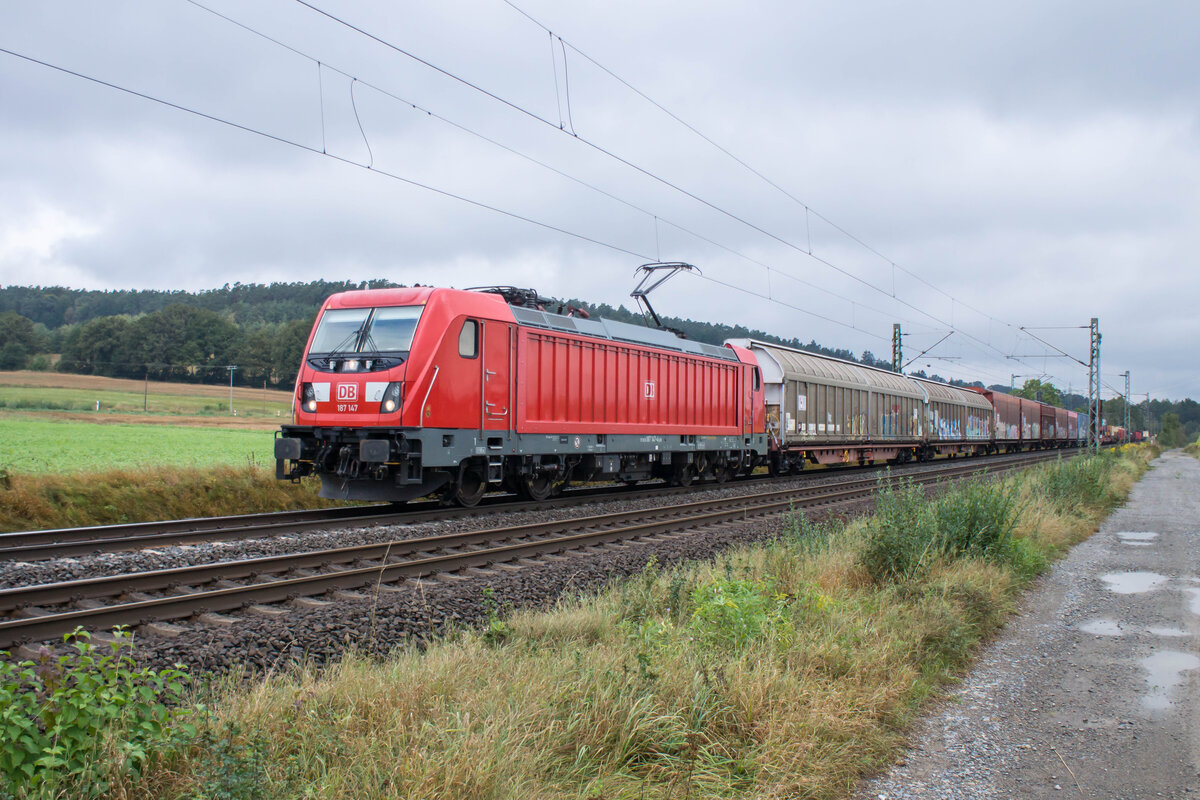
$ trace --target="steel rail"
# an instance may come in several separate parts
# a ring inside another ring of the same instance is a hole
[[[688,488],[649,484],[635,487],[580,488],[548,501],[514,500],[512,496],[491,496],[474,508],[445,507],[434,501],[410,503],[401,510],[391,505],[373,505],[164,521],[88,527],[0,533],[0,561],[31,561],[160,547],[252,538],[264,538],[310,530],[391,524],[404,524],[492,513],[565,507],[582,504],[609,497],[636,498],[684,493]],[[1009,459],[1029,458],[1029,453],[989,457],[989,463],[1004,463]],[[788,477],[825,477],[829,471],[816,471]],[[887,469],[887,465],[870,465],[865,470],[876,471]],[[699,488],[710,488],[718,484],[704,483]],[[1063,451],[1039,451],[1058,454]]]
[[[29,561],[216,541],[270,537],[307,530],[410,523],[486,514],[579,505],[607,497],[650,496],[682,492],[684,488],[652,485],[643,487],[613,487],[577,489],[548,501],[514,500],[512,495],[487,498],[478,506],[468,508],[443,506],[434,501],[411,504],[401,510],[389,505],[344,507],[290,512],[272,512],[251,515],[38,531],[29,531],[0,534],[0,561]]]
[[[726,506],[751,507],[770,498],[786,498],[795,501],[828,488],[824,485],[819,487],[804,487],[701,501],[656,508],[452,533],[324,550],[236,560],[27,586],[0,589],[0,612],[108,597],[137,592],[156,591],[223,580],[236,580],[303,569],[397,557],[419,552],[431,553],[449,548],[527,537],[542,536],[559,531],[614,525],[648,518],[675,518],[701,510]],[[835,484],[842,489],[872,489],[878,482],[873,479],[859,479]]]
[[[47,605],[69,603],[100,596],[107,597],[176,588],[183,594],[123,602],[113,605],[46,613],[36,610],[27,617],[0,621],[0,648],[62,635],[80,626],[96,628],[174,620],[214,611],[227,611],[254,605],[322,594],[337,589],[351,589],[477,567],[687,529],[778,514],[795,508],[844,502],[870,496],[877,482],[861,479],[834,484],[705,501],[674,507],[679,513],[660,514],[658,519],[645,521],[645,510],[556,522],[470,532],[366,546],[191,567],[11,589],[2,592],[4,608],[15,609],[39,603]],[[905,480],[926,484],[973,474],[1004,472],[1049,458],[1045,455],[1004,464],[957,466],[916,476],[891,475],[890,482]],[[188,591],[185,581],[207,583],[239,577],[260,580],[266,572],[278,573],[314,567],[331,570],[320,574],[270,579],[245,585]],[[498,540],[512,542],[463,552],[429,553],[430,548],[444,550],[469,544],[493,543]],[[352,568],[331,567],[338,563],[378,560],[377,564]],[[582,531],[549,538],[539,538],[556,529]],[[390,559],[407,554],[418,556],[393,563]]]
[[[271,556],[266,556],[51,583],[0,589],[0,613],[27,608],[115,596],[123,593],[169,589],[175,586],[200,584],[214,581],[244,579],[302,569],[396,557],[415,552],[436,550],[518,537],[543,536],[549,533],[594,525],[614,525],[628,520],[679,516],[699,509],[747,506],[777,497],[801,501],[805,496],[830,488],[829,483],[818,486],[804,486],[661,507],[513,526],[466,531],[409,539]],[[980,472],[982,466],[973,464],[944,468],[930,474],[939,479]],[[861,478],[842,481],[832,485],[844,489],[876,486],[877,478]],[[990,463],[989,469],[1004,468],[1006,464]],[[894,475],[892,480],[902,480],[906,476]],[[1030,463],[1028,457],[1017,463]]]

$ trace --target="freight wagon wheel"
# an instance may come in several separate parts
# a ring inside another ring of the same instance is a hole
[[[464,507],[472,507],[478,504],[486,492],[487,484],[477,469],[471,468],[464,468],[461,473],[458,481],[453,490],[453,498],[455,502]]]
[[[553,492],[553,482],[550,476],[545,473],[536,473],[521,478],[520,485],[521,494],[529,499],[536,501],[543,501],[550,497]]]
[[[695,477],[694,468],[690,465],[685,465],[675,473],[672,483],[682,487],[687,487],[691,485]]]

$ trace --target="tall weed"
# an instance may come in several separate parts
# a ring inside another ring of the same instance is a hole
[[[1060,507],[1078,509],[1087,507],[1110,508],[1115,500],[1110,491],[1109,478],[1117,462],[1118,455],[1111,451],[1104,451],[1094,455],[1078,457],[1041,467],[1036,485],[1042,495]]]
[[[781,627],[784,623],[788,602],[787,596],[775,592],[769,581],[723,579],[701,584],[694,589],[692,598],[694,609],[691,622],[692,628],[703,641],[714,646],[739,650],[752,641]]]
[[[861,558],[863,566],[877,582],[906,580],[915,577],[925,569],[937,538],[937,517],[922,488],[906,478],[893,484],[882,478],[876,494],[874,517],[867,523],[867,542]]]
[[[1015,491],[1011,486],[989,482],[971,482],[947,493],[938,499],[935,512],[938,540],[938,551],[950,557],[975,556],[996,556],[1005,552],[1017,520],[1019,511]]]
[[[867,523],[867,542],[860,561],[876,582],[908,580],[922,576],[935,558],[989,557],[994,559],[1006,556],[1019,511],[1016,491],[1002,484],[972,482],[947,491],[936,500],[927,499],[923,488],[906,479],[893,485],[882,482],[876,496],[875,516]]]

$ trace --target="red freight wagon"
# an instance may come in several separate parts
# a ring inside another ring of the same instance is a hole
[[[1078,441],[1080,437],[1079,424],[1079,414],[1074,411],[1067,411],[1068,444],[1073,447]]]
[[[767,445],[761,374],[750,351],[684,340],[664,330],[544,311],[535,291],[500,287],[473,291],[421,288],[344,292],[327,299],[312,333],[297,380],[294,424],[282,427],[275,448],[278,477],[295,479],[315,473],[322,478],[322,497],[400,501],[436,492],[462,505],[474,505],[489,488],[505,488],[540,500],[571,481],[607,479],[630,482],[655,477],[686,483],[701,475],[721,480],[765,461]]]
[[[1069,412],[1065,409],[1054,407],[1056,419],[1056,429],[1055,438],[1059,447],[1063,447],[1069,439],[1074,440],[1069,431]]]
[[[1044,444],[1054,441],[1057,437],[1056,431],[1057,419],[1056,411],[1055,407],[1046,404],[1040,403],[1039,413],[1041,430],[1040,433],[1040,439]]]
[[[1021,399],[1001,392],[972,387],[972,390],[982,395],[991,403],[994,413],[994,420],[992,436],[992,450],[997,451],[1015,452],[1021,450],[1022,432]]]
[[[1019,397],[1022,432],[1022,441],[1027,447],[1031,445],[1035,447],[1041,438],[1041,406],[1039,402]]]

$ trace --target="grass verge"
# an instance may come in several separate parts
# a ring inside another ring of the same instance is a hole
[[[647,570],[598,594],[565,599],[549,612],[523,611],[504,618],[495,610],[504,598],[480,598],[492,611],[482,630],[463,631],[422,651],[409,648],[379,662],[352,655],[325,669],[301,668],[253,682],[231,678],[203,690],[204,713],[189,715],[197,731],[187,745],[164,744],[137,770],[119,775],[107,793],[113,797],[530,798],[555,797],[595,800],[624,798],[845,797],[862,775],[888,762],[901,743],[904,727],[927,698],[967,664],[977,643],[1004,621],[1022,585],[1070,545],[1084,538],[1127,493],[1152,456],[1149,448],[1133,448],[1041,467],[983,488],[947,491],[935,501],[915,502],[915,490],[902,487],[883,500],[880,515],[843,525],[791,518],[774,542],[731,551],[715,562]]]
[[[314,508],[338,504],[318,498],[319,482],[309,481],[299,484],[276,480],[273,471],[247,465],[200,468],[149,467],[135,470],[114,470],[66,475],[33,475],[0,473],[0,532],[112,524]]]

